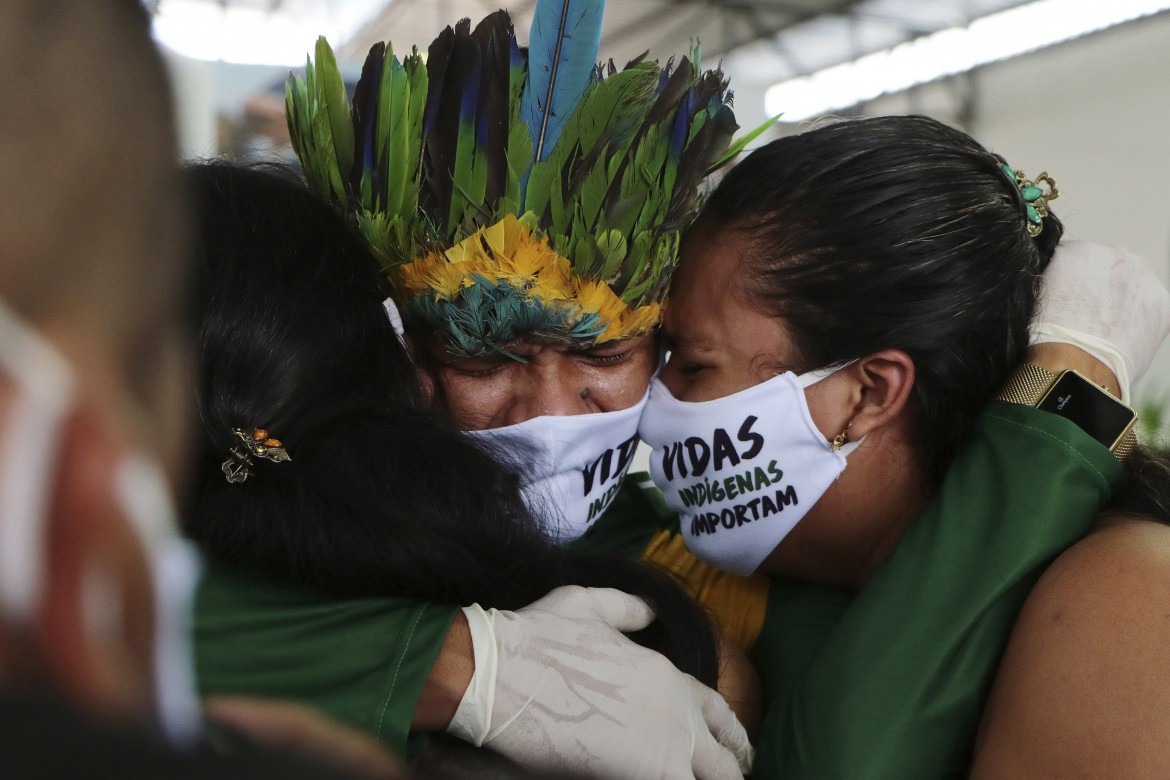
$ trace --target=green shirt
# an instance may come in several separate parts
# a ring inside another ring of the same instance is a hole
[[[309,704],[343,722],[374,735],[405,754],[411,721],[425,682],[458,607],[399,598],[338,599],[283,585],[211,563],[207,566],[195,603],[195,653],[197,680],[202,696],[225,693],[298,700]]]
[[[209,561],[196,598],[194,630],[197,680],[202,696],[226,693],[299,700],[386,742],[400,752],[410,752],[408,730],[424,684],[459,605],[428,603],[406,598],[341,599],[284,585]],[[654,532],[673,518],[656,497],[635,485],[642,480],[631,478],[627,480],[605,514],[575,546],[591,550],[606,549],[637,556]]]
[[[1121,471],[1109,452],[1064,419],[1024,407],[996,404],[985,413],[938,495],[859,595],[778,579],[773,585],[764,632],[752,654],[765,682],[768,710],[761,734],[755,778],[924,778],[945,776],[962,766],[997,663],[1024,598],[1048,562],[1083,534]],[[338,600],[281,586],[211,565],[196,601],[195,639],[198,680],[204,694],[224,692],[298,699],[374,735],[402,751],[423,684],[458,607],[394,598]],[[637,555],[653,533],[671,522],[661,502],[631,476],[599,524],[576,544]]]
[[[973,436],[949,471],[942,489],[858,595],[781,580],[774,582],[764,631],[752,655],[765,681],[767,708],[753,777],[859,780],[952,777],[965,769],[983,705],[1014,622],[1032,586],[1052,559],[1085,534],[1120,474],[1120,465],[1107,450],[1063,418],[1016,405],[994,404],[984,413]]]

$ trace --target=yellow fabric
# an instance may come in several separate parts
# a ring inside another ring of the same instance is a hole
[[[642,555],[644,560],[672,573],[681,579],[694,598],[705,607],[712,620],[728,639],[746,654],[752,649],[763,627],[770,582],[770,578],[761,574],[741,576],[719,570],[696,559],[687,548],[681,535],[662,529],[651,540]]]
[[[392,269],[391,274],[404,299],[425,295],[452,300],[459,297],[463,290],[484,282],[493,285],[503,282],[546,307],[562,308],[575,307],[582,317],[597,313],[599,324],[606,326],[595,342],[603,343],[649,332],[658,322],[662,311],[656,302],[633,309],[603,281],[575,275],[570,262],[549,245],[546,237],[539,235],[514,215],[510,214],[495,224],[482,228],[443,252],[432,252],[419,259]]]

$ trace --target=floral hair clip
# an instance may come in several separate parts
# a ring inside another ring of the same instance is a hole
[[[232,433],[240,440],[230,450],[228,459],[220,465],[227,481],[232,484],[243,483],[252,473],[253,457],[263,458],[277,463],[292,461],[279,439],[269,437],[268,431],[262,428],[255,429],[249,434],[238,428],[233,428]]]
[[[1026,205],[1027,217],[1027,229],[1030,236],[1035,237],[1039,235],[1043,229],[1042,219],[1050,214],[1046,204],[1060,196],[1053,178],[1046,172],[1042,172],[1034,181],[1028,180],[1022,171],[1014,170],[1008,165],[1004,164],[1001,169],[1017,187]],[[1047,192],[1040,185],[1047,185]]]

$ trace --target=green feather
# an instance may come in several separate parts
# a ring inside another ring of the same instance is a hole
[[[521,182],[531,163],[534,152],[532,139],[527,126],[521,118],[521,98],[526,78],[526,55],[520,49],[515,61],[510,63],[509,72],[509,104],[511,108],[509,119],[506,156],[508,168],[508,174],[504,194],[497,209],[498,214],[519,213],[522,206]]]
[[[602,255],[603,261],[600,272],[591,275],[595,277],[608,282],[615,281],[618,274],[626,257],[629,244],[623,234],[616,230],[610,230],[598,237],[597,242],[598,251]]]
[[[391,207],[392,202],[396,201],[402,186],[400,179],[403,166],[401,155],[403,148],[403,139],[392,137],[401,129],[403,108],[394,97],[400,94],[403,79],[401,66],[391,47],[387,42],[378,88],[374,166],[381,167],[384,190],[374,194],[373,202],[366,201],[367,206],[397,214],[397,209]]]
[[[552,232],[563,232],[568,214],[566,209],[551,202],[556,192],[563,190],[562,201],[577,199],[582,182],[588,178],[589,171],[599,165],[604,170],[608,163],[606,149],[617,150],[624,146],[648,110],[657,78],[657,66],[653,63],[640,63],[634,67],[592,84],[585,92],[576,110],[565,124],[556,145],[546,159],[533,165],[525,195],[526,207],[542,218],[542,228]],[[598,203],[591,202],[586,210],[592,214],[599,210]],[[585,220],[591,225],[597,222],[595,217]]]
[[[334,54],[324,36],[318,38],[315,51],[316,63],[317,93],[329,126],[338,173],[352,169],[354,153],[354,141],[351,116],[348,99],[340,72],[337,66]]]
[[[729,163],[744,150],[746,146],[777,123],[783,114],[777,114],[731,143],[723,154],[718,157],[708,170],[713,171]]]
[[[621,296],[629,303],[627,296],[629,287],[637,273],[647,262],[655,240],[654,235],[649,231],[643,231],[636,234],[631,244],[621,268],[621,274],[614,285],[614,289],[628,291]]]
[[[578,238],[571,260],[574,271],[577,275],[593,276],[594,267],[604,260],[597,243],[592,235],[586,234]]]
[[[508,179],[504,194],[498,209],[500,214],[519,213],[521,206],[520,183],[526,168],[530,163],[533,153],[533,143],[527,127],[523,122],[519,122],[517,116],[513,116],[509,129],[507,154],[508,168]]]
[[[411,53],[405,60],[404,66],[409,94],[406,107],[407,127],[404,159],[407,165],[406,172],[403,177],[402,193],[398,200],[397,213],[411,215],[412,221],[417,211],[417,205],[422,184],[422,157],[423,143],[422,132],[428,88],[428,71],[417,49],[413,47]]]
[[[582,214],[584,223],[591,232],[603,227],[607,227],[603,210],[610,182],[606,165],[593,165],[579,187],[578,206]],[[604,152],[606,147],[602,147],[602,160],[606,159]]]

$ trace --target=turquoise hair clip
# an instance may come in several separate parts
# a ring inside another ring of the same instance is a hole
[[[1027,219],[1026,227],[1030,236],[1037,237],[1043,230],[1043,218],[1049,215],[1047,203],[1059,197],[1059,192],[1053,179],[1047,172],[1043,172],[1034,180],[1028,180],[1023,171],[1013,170],[1008,164],[1002,164],[1001,169],[1017,187],[1026,205]],[[1048,185],[1046,191],[1041,185]]]

